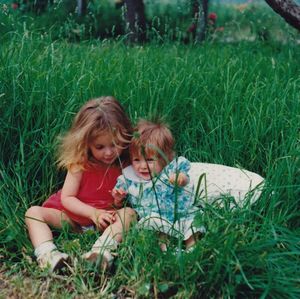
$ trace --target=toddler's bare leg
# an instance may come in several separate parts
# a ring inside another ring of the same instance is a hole
[[[167,250],[167,243],[168,237],[167,235],[163,233],[159,233],[159,238],[160,240],[159,245],[162,252],[166,252]]]
[[[194,235],[191,236],[191,237],[186,240],[185,239],[185,243],[186,249],[188,249],[195,245],[196,241],[196,239]]]

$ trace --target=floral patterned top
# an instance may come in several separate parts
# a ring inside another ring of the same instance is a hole
[[[186,218],[190,218],[191,214],[189,212],[193,210],[192,206],[194,201],[193,192],[193,184],[190,182],[184,187],[175,186],[169,182],[169,178],[172,173],[184,173],[189,178],[190,163],[185,157],[178,157],[172,161],[163,169],[159,175],[149,180],[145,180],[137,176],[132,166],[129,166],[124,169],[122,175],[118,177],[115,188],[122,189],[128,193],[128,199],[130,204],[136,211],[140,217],[146,217],[153,213],[157,213],[163,218],[173,222],[179,219]]]

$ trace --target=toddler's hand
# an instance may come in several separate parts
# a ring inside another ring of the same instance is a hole
[[[105,230],[109,225],[115,222],[115,211],[97,209],[92,218],[92,220],[95,224],[97,228],[101,231]]]
[[[117,207],[121,207],[124,199],[126,197],[127,193],[127,192],[122,189],[113,189],[111,193],[114,199],[114,205]]]
[[[169,182],[174,185],[183,186],[187,185],[187,184],[189,180],[187,176],[183,173],[179,173],[178,175],[174,173],[172,173],[169,177]]]

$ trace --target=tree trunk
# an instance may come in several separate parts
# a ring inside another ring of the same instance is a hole
[[[197,42],[202,42],[205,40],[206,36],[207,27],[208,7],[208,0],[192,0],[192,5],[194,13],[194,18],[196,25],[196,35],[195,37]]]
[[[199,42],[205,41],[207,28],[208,10],[208,0],[202,0],[200,1],[199,18],[200,16],[199,23],[199,29],[197,37],[196,37]]]
[[[286,20],[285,21],[295,28],[299,30],[300,30],[300,6],[292,0],[265,0],[270,7],[277,13],[282,17]]]
[[[144,5],[143,0],[125,0],[126,10],[126,14],[125,16],[126,20],[126,24],[128,32],[128,38],[127,38],[129,42],[144,42],[146,39],[146,19]]]
[[[86,14],[87,10],[87,1],[89,0],[77,0],[77,12],[78,16],[84,16]]]

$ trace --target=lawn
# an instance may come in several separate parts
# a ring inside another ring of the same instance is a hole
[[[263,12],[276,19],[276,30],[268,25],[270,35],[267,40],[262,40],[255,33],[261,29],[250,22],[250,40],[247,29],[237,31],[247,19],[245,15],[236,28],[237,21],[229,21],[229,9],[220,10],[220,24],[237,33],[232,40],[228,30],[202,44],[184,44],[180,38],[162,36],[156,39],[152,30],[152,40],[144,45],[127,46],[122,37],[90,38],[75,39],[57,35],[57,27],[47,33],[36,20],[47,19],[44,15],[26,19],[24,15],[2,11],[0,66],[0,136],[1,142],[0,179],[0,298],[162,298],[300,298],[300,215],[299,211],[300,189],[299,169],[300,77],[299,64],[300,50],[296,33],[286,27],[276,15]],[[57,137],[68,129],[77,110],[88,99],[103,95],[114,95],[121,101],[133,122],[142,117],[163,116],[170,125],[175,136],[177,153],[193,161],[214,163],[243,168],[257,173],[267,179],[261,196],[255,204],[232,209],[229,198],[221,198],[225,205],[204,204],[198,220],[206,226],[207,231],[192,254],[162,254],[157,245],[157,237],[149,232],[132,229],[121,244],[115,266],[111,273],[102,273],[97,267],[85,263],[79,258],[93,243],[96,238],[95,233],[75,234],[66,228],[55,232],[55,239],[59,248],[71,255],[75,262],[65,275],[51,275],[37,268],[24,222],[24,215],[27,208],[41,203],[62,185],[65,173],[57,170],[56,162]]]

